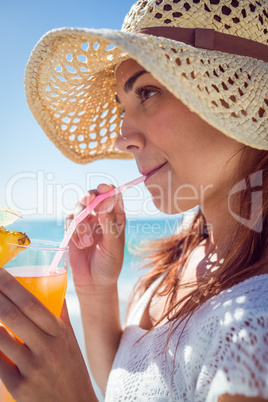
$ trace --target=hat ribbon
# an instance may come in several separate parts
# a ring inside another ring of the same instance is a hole
[[[213,29],[201,28],[187,28],[156,26],[154,27],[148,27],[135,31],[135,33],[140,33],[159,37],[163,37],[181,42],[199,48],[224,52],[248,57],[252,57],[263,61],[268,62],[268,46],[259,42],[244,38],[219,32]]]

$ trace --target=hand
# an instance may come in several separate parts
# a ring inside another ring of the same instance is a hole
[[[64,305],[62,318],[57,318],[47,308],[8,273],[0,267],[0,320],[12,330],[24,343],[16,338],[4,327],[0,325],[0,377],[13,397],[18,402],[53,401],[58,402],[89,401],[97,401],[90,380],[87,369],[69,321],[67,310]]]
[[[77,293],[88,293],[88,287],[94,286],[103,289],[112,286],[116,283],[122,267],[123,261],[126,220],[122,200],[121,194],[111,198],[107,199],[98,205],[93,212],[86,217],[77,227],[69,244],[69,251],[70,263],[72,270],[73,278]],[[78,204],[74,214],[66,218],[67,229],[72,219],[99,194],[107,192],[114,187],[110,185],[102,184],[95,190],[91,190]]]

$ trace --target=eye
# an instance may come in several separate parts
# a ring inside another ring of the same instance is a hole
[[[158,89],[154,87],[139,87],[135,89],[135,93],[139,99],[140,99],[141,103],[145,102],[146,100],[152,97],[158,93],[159,93],[159,89]]]

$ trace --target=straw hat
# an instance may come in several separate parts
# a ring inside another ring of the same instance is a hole
[[[115,139],[120,130],[121,120],[121,106],[115,101],[116,85],[114,74],[115,67],[121,61],[129,57],[134,59],[148,71],[172,93],[207,122],[222,132],[240,142],[258,149],[268,149],[268,0],[140,0],[132,6],[126,17],[121,31],[67,28],[52,30],[42,37],[34,49],[26,68],[25,79],[26,95],[29,106],[35,118],[50,139],[66,157],[77,163],[86,163],[103,158],[131,158],[129,154],[115,150]]]

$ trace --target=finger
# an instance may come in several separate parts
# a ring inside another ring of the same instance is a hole
[[[65,217],[65,222],[64,229],[66,233],[71,223],[74,218],[74,215],[72,214],[68,215]]]
[[[29,349],[26,345],[16,338],[2,325],[0,327],[0,348],[1,352],[15,363],[21,369],[25,367],[25,363],[29,362],[29,354],[31,353]]]
[[[56,328],[58,322],[56,317],[33,295],[18,282],[15,278],[2,268],[0,268],[0,320],[4,322],[14,333],[26,343],[35,339],[40,342],[40,331],[53,335],[54,328]]]
[[[126,219],[123,202],[122,194],[120,193],[103,201],[99,206],[99,209],[95,208],[98,214],[102,224],[106,217],[102,219],[100,215],[106,215],[109,217],[109,221],[115,221],[120,227],[125,225],[126,223]],[[105,192],[110,190],[113,186],[104,185],[100,185],[99,187],[98,185],[98,190],[100,193]]]
[[[95,209],[95,210],[98,215],[102,214],[111,213],[115,206],[115,199],[114,197],[110,197],[100,203]]]
[[[31,320],[30,318],[25,316],[21,310],[7,297],[0,292],[0,320],[7,326],[9,330],[16,334],[16,338],[9,333],[10,338],[7,338],[7,332],[5,335],[3,327],[1,328],[2,334],[2,340],[0,344],[0,349],[11,358],[14,357],[13,352],[15,352],[15,347],[13,348],[13,343],[18,341],[14,339],[20,339],[19,343],[24,342],[32,346],[39,343],[43,333]],[[12,357],[9,355],[12,354]]]
[[[99,184],[97,188],[97,192],[100,194],[107,192],[115,188],[115,186],[111,184],[102,183],[100,184]]]
[[[120,212],[124,211],[122,194],[120,193],[102,202],[104,203],[112,199],[114,200],[114,206],[118,208],[118,211],[115,212]],[[97,189],[100,194],[105,193],[115,188],[115,186],[111,185],[104,184],[100,184],[97,188]]]
[[[72,240],[76,247],[80,249],[84,248],[89,247],[93,244],[94,240],[93,238],[94,226],[96,226],[96,218],[94,219],[96,215],[93,210],[92,213],[88,214],[87,218],[82,221],[76,228],[72,236]],[[82,212],[82,211],[87,205],[91,203],[98,193],[97,190],[91,190],[86,193],[84,197],[75,205],[74,214],[68,217],[68,227],[71,223],[71,218],[73,219]]]
[[[116,215],[117,223],[121,225],[126,224],[126,217],[124,207],[122,193],[118,194],[114,197],[114,212]]]
[[[118,247],[117,244],[117,239],[121,239],[121,241],[124,237],[125,227],[125,220],[124,216],[118,217],[118,214],[115,213],[115,209],[110,212],[106,212],[106,214],[101,213],[99,216],[99,220],[101,227],[103,235],[103,241],[109,243],[114,246],[112,247]]]
[[[89,230],[87,234],[84,230],[84,223],[79,225],[78,226],[72,236],[72,240],[75,245],[78,249],[83,249],[90,246],[91,244],[90,237],[91,239],[91,230]]]
[[[117,196],[108,198],[95,207],[95,211],[88,215],[86,219],[78,225],[72,237],[73,242],[78,249],[81,249],[89,247],[96,243],[101,234],[100,228],[101,230],[106,222],[106,228],[107,224],[106,214],[109,213],[111,214],[113,210],[116,215],[110,215],[109,220],[111,224],[116,221],[118,225],[118,231],[115,227],[117,237],[122,230],[126,222],[122,199],[122,195],[118,194]],[[98,186],[96,190],[90,190],[81,200],[77,207],[80,213],[82,205],[87,205],[91,203],[96,196],[96,195],[104,193],[114,188],[114,186],[102,183]],[[104,215],[101,219],[100,215]],[[77,208],[74,214],[75,217]],[[96,213],[99,216],[96,218]]]
[[[98,219],[96,216],[91,215],[82,221],[77,227],[73,235],[73,241],[77,247],[81,249],[84,248],[89,247],[94,244],[94,240],[95,241],[98,234],[100,234],[100,227]]]
[[[87,191],[83,198],[80,201],[80,203],[84,206],[88,206],[95,198],[98,194],[99,194],[97,190],[93,189],[95,190],[91,190]]]
[[[17,387],[21,379],[21,374],[16,365],[6,356],[0,350],[0,377],[9,392]]]
[[[106,213],[106,212],[110,213],[114,209],[116,214],[123,214],[124,216],[124,210],[122,194],[120,193],[112,197],[110,197],[102,202],[95,208],[96,212],[101,212]],[[100,184],[97,188],[98,192],[101,194],[108,192],[115,188],[115,186],[111,185],[104,184]]]
[[[93,244],[91,225],[94,225],[94,222],[90,225],[89,221],[92,216],[89,216],[89,217],[77,226],[75,230],[72,235],[72,240],[74,244],[75,244],[77,248],[82,249],[86,247],[88,247]],[[69,228],[74,217],[74,215],[69,215],[69,216],[65,218],[65,232],[67,232]]]
[[[79,201],[78,201],[74,204],[73,213],[74,217],[78,216],[83,210],[84,209],[84,205],[81,205],[83,204]]]
[[[102,208],[98,212],[99,221],[102,229],[103,235],[102,244],[106,250],[111,252],[116,249],[118,252],[118,255],[121,251],[123,253],[122,249],[124,246],[124,236],[126,221],[124,210],[122,210],[120,206],[119,209],[117,205],[118,199],[120,202],[121,195],[113,197],[113,208],[105,206],[103,201]]]
[[[85,196],[79,201],[75,203],[74,208],[74,213],[72,214],[67,215],[65,218],[65,230],[67,230],[71,223],[73,219],[83,211],[87,205],[91,203],[98,193],[97,190],[92,190],[87,192],[86,192]]]
[[[64,301],[60,317],[66,325],[68,325],[72,330],[72,327],[70,319],[68,310],[66,300],[65,298]]]

